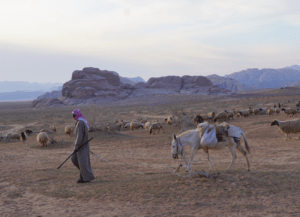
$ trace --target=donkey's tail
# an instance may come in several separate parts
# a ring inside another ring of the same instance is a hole
[[[244,139],[246,149],[249,154],[250,152],[250,148],[246,139],[246,137],[243,131],[241,129],[241,133]]]

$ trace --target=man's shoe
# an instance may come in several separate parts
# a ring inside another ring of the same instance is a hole
[[[83,179],[79,179],[78,178],[77,183],[86,183],[91,181],[84,181]]]

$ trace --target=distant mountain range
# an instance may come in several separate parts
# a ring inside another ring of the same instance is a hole
[[[27,91],[25,92],[34,91],[46,92],[48,91],[57,90],[63,86],[63,83],[38,83],[36,82],[32,83],[20,81],[3,81],[1,82],[0,83],[0,93],[14,92],[19,91]]]
[[[46,93],[45,92],[39,91],[16,91],[14,92],[8,92],[0,93],[0,101],[12,101],[27,100],[31,100],[35,99],[41,95]]]
[[[256,68],[244,70],[227,75],[225,77],[237,80],[240,83],[246,86],[247,90],[263,89],[270,88],[277,88],[290,86],[299,85],[300,81],[300,66],[296,65],[292,65],[294,66],[278,69],[273,69],[269,68],[260,70]]]
[[[240,91],[271,88],[277,88],[300,85],[300,65],[293,65],[279,69],[256,69],[258,68],[247,69],[224,76],[214,75],[205,76],[215,85],[229,90],[233,92]],[[61,97],[62,83],[44,83],[46,84],[24,82],[16,81],[17,82],[8,81],[0,82],[0,101],[13,100],[24,100],[35,99],[40,96],[40,98],[46,98],[53,97],[57,98]],[[119,76],[122,83],[134,85],[141,82],[146,83],[141,77],[137,77],[131,78]],[[112,73],[119,75],[118,73],[114,72]]]

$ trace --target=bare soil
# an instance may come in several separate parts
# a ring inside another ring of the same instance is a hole
[[[107,132],[99,129],[88,136],[94,138],[90,144],[91,150],[109,163],[91,154],[91,164],[96,179],[88,184],[76,184],[80,172],[68,161],[60,170],[55,169],[69,156],[73,149],[74,138],[66,137],[63,131],[65,124],[74,124],[71,115],[72,107],[64,108],[34,109],[24,106],[17,109],[15,105],[7,105],[3,108],[0,103],[0,126],[10,127],[5,133],[14,130],[20,132],[26,129],[37,131],[52,124],[57,126],[58,132],[51,135],[57,142],[42,148],[37,142],[35,134],[31,135],[25,143],[18,141],[0,142],[0,216],[300,216],[300,157],[299,135],[292,135],[293,139],[286,141],[276,126],[270,126],[271,120],[290,120],[296,118],[287,116],[283,113],[276,115],[259,115],[248,118],[235,118],[226,122],[243,128],[252,152],[249,156],[251,171],[246,171],[246,162],[241,153],[237,152],[237,159],[231,170],[225,171],[232,159],[228,149],[210,152],[215,171],[209,171],[209,165],[203,152],[199,150],[192,166],[193,170],[205,170],[214,177],[210,179],[194,176],[187,178],[178,177],[171,171],[179,166],[180,160],[172,159],[170,146],[173,134],[177,134],[181,129],[181,124],[163,125],[166,132],[152,135],[146,130]],[[213,110],[220,111],[224,109],[273,106],[278,101],[292,105],[298,102],[298,96],[266,96],[238,98],[206,96],[201,98],[170,101],[152,106],[145,101],[138,105],[129,106],[125,103],[119,106],[115,103],[100,107],[79,107],[93,125],[118,119],[128,120],[141,117],[164,122],[164,117],[175,113],[198,114]],[[180,175],[187,175],[183,167],[179,172]],[[195,124],[187,129],[196,128]],[[185,150],[190,154],[191,148]]]

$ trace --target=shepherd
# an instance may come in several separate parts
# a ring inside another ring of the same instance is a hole
[[[91,181],[95,179],[94,175],[93,174],[90,162],[90,155],[89,144],[82,146],[84,144],[88,141],[88,136],[89,124],[79,109],[77,109],[72,112],[73,116],[73,117],[76,121],[75,126],[76,126],[75,133],[75,146],[74,150],[75,154],[73,154],[71,159],[73,163],[80,171],[80,177],[77,182],[78,183],[86,183]]]

